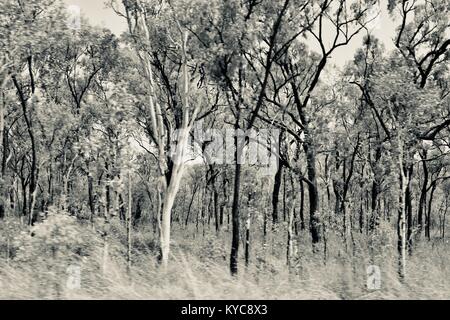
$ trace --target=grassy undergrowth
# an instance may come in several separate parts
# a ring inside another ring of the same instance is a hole
[[[157,263],[157,238],[151,228],[136,228],[133,232],[132,271],[127,271],[125,229],[118,220],[109,224],[108,252],[105,256],[105,241],[100,232],[105,226],[100,225],[95,228],[64,215],[55,214],[45,222],[30,230],[15,220],[10,219],[0,223],[0,299],[399,299],[450,299],[450,268],[449,243],[438,239],[418,241],[407,263],[407,277],[402,283],[398,278],[394,230],[379,233],[370,237],[357,233],[348,236],[347,245],[339,234],[328,233],[326,253],[323,246],[313,252],[307,231],[301,231],[296,238],[295,254],[289,271],[286,264],[286,234],[283,225],[266,239],[255,230],[252,234],[250,263],[245,267],[242,245],[239,275],[231,278],[228,269],[229,246],[231,235],[226,226],[217,235],[212,227],[196,233],[194,229],[184,229],[174,224],[171,262],[165,271]],[[378,265],[381,271],[381,287],[377,290],[368,290],[366,268],[370,265]],[[69,285],[73,276],[69,270],[74,266],[80,269],[80,286]]]

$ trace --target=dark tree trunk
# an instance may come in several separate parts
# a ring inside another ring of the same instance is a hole
[[[300,226],[301,230],[305,230],[304,210],[304,187],[302,179],[300,182],[300,209],[299,213],[300,221]]]
[[[419,234],[420,234],[423,228],[423,217],[425,213],[426,215],[427,192],[429,177],[429,173],[426,160],[427,158],[427,152],[428,151],[424,150],[422,155],[423,181],[421,189],[419,201],[418,208],[417,226]]]
[[[111,196],[111,192],[110,188],[109,181],[111,181],[111,175],[109,172],[109,165],[106,161],[105,165],[106,173],[105,198],[105,219],[108,220],[110,219],[110,212]]]
[[[28,211],[27,210],[27,202],[28,204],[27,197],[27,185],[24,180],[23,178],[22,181],[22,194],[23,200],[22,211],[22,215],[25,216],[26,216]]]
[[[335,202],[334,207],[335,215],[337,216],[340,214],[342,194],[342,182],[344,179],[333,179],[332,184],[333,182],[333,191],[335,195]],[[336,173],[340,171],[339,170],[341,165],[340,154],[338,150],[336,153],[336,157],[335,162],[336,160],[335,169]]]
[[[239,200],[240,188],[241,168],[241,164],[237,161],[235,165],[234,190],[233,196],[232,215],[232,242],[230,260],[230,270],[232,275],[236,275],[238,271],[238,260],[239,238],[240,223],[239,212]]]
[[[281,162],[279,161],[277,170],[274,178],[274,182],[272,196],[272,221],[274,225],[278,223],[279,218],[278,217],[278,213],[279,195],[281,187],[282,176],[283,172],[283,166]]]
[[[196,184],[193,191],[191,199],[189,204],[188,209],[186,216],[185,222],[185,226],[189,225],[188,224],[189,219],[192,206],[198,188],[198,184]]]
[[[431,238],[431,226],[432,220],[431,216],[432,212],[432,204],[434,193],[436,189],[437,186],[436,181],[433,181],[432,186],[431,184],[430,198],[429,196],[427,219],[425,229],[425,234],[428,240],[432,239]]]
[[[305,142],[304,147],[306,155],[307,165],[307,173],[309,182],[308,184],[309,204],[310,226],[310,230],[312,238],[312,243],[315,244],[319,243],[321,240],[321,229],[319,213],[319,194],[317,181],[316,162],[316,156],[314,146],[311,144],[306,144]]]
[[[211,189],[212,187],[213,199],[213,209],[215,224],[215,229],[217,233],[219,230],[220,225],[219,216],[219,194],[216,182],[219,172],[216,172],[216,170],[215,165],[211,164],[209,172],[211,173],[210,181]]]
[[[222,204],[220,207],[219,223],[221,227],[223,224],[224,214],[224,210],[225,206]]]
[[[119,217],[121,221],[127,221],[127,218],[126,213],[125,206],[122,195],[120,192],[118,195],[119,213]]]
[[[245,251],[245,264],[247,268],[249,266],[250,254],[250,216],[247,219],[246,228],[246,232]]]
[[[28,104],[23,91],[17,80],[15,76],[12,76],[13,82],[17,90],[22,108],[23,115],[26,125],[28,134],[30,139],[31,149],[31,157],[30,174],[28,207],[29,223],[31,225],[34,223],[35,219],[32,206],[34,205],[33,201],[37,184],[37,149],[33,127],[31,115],[28,109]],[[35,90],[35,86],[34,81],[32,70],[32,57],[30,56],[27,60],[30,77],[31,85],[31,95],[34,95]]]
[[[1,124],[0,128],[2,135],[1,141],[2,145],[2,157],[1,161],[0,180],[2,184],[0,187],[0,220],[5,216],[5,209],[6,189],[6,164],[8,153],[8,134],[4,125],[4,116],[3,112],[4,108],[4,96],[3,98],[2,105],[0,108],[2,108],[2,112],[0,112],[0,117],[2,117],[0,120]]]
[[[377,226],[379,222],[379,208],[377,207],[379,194],[380,194],[380,180],[379,173],[375,167],[374,177],[372,182],[371,193],[371,208],[370,227],[370,231],[373,231]],[[381,144],[379,141],[380,138],[378,133],[377,136],[377,142],[375,156],[374,163],[378,163],[380,160],[382,155]]]
[[[406,233],[408,249],[409,253],[413,252],[412,251],[412,233],[413,229],[412,208],[412,195],[411,184],[413,172],[413,167],[412,165],[407,169],[408,171],[408,177],[407,184],[405,192],[405,205],[407,225],[407,231]]]
[[[219,218],[219,197],[218,192],[215,186],[213,188],[213,204],[214,208],[215,226],[216,232],[220,231],[219,230],[220,225]]]
[[[90,222],[94,222],[93,221],[95,214],[94,193],[93,195],[93,178],[91,174],[89,172],[88,177],[88,188],[89,206],[91,215],[90,216]]]
[[[232,241],[230,257],[230,271],[232,275],[236,275],[238,271],[238,258],[240,226],[240,211],[239,213],[240,195],[241,171],[241,158],[244,144],[240,142],[240,138],[237,134],[237,130],[239,129],[239,120],[240,118],[238,109],[238,112],[235,124],[235,135],[234,139],[235,155],[234,157],[235,161],[234,184],[233,197],[232,210],[231,214],[232,218]]]

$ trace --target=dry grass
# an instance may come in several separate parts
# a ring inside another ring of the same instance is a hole
[[[55,258],[49,256],[39,260],[15,261],[14,256],[7,262],[3,257],[0,261],[0,299],[450,299],[450,257],[448,253],[448,242],[439,241],[429,242],[425,241],[416,246],[412,256],[408,258],[407,279],[400,283],[397,274],[396,254],[392,234],[384,235],[385,242],[372,241],[370,246],[363,235],[356,234],[346,250],[341,238],[333,234],[328,236],[327,260],[323,255],[323,251],[313,254],[307,233],[298,237],[298,254],[289,273],[287,269],[285,254],[285,234],[279,230],[263,247],[261,237],[254,237],[251,262],[247,269],[241,259],[239,277],[230,277],[228,270],[229,234],[224,230],[219,237],[212,232],[205,232],[205,236],[199,235],[194,239],[192,230],[175,229],[171,261],[166,271],[158,265],[155,252],[155,240],[150,229],[135,232],[134,243],[132,276],[128,276],[125,258],[124,231],[120,225],[114,225],[114,239],[109,239],[109,252],[105,270],[103,272],[103,247],[100,239],[92,239],[92,247],[88,254],[77,260],[61,255]],[[379,265],[382,275],[382,285],[380,290],[368,290],[366,284],[366,267],[371,264]],[[70,290],[66,284],[68,277],[66,270],[74,262],[81,267],[81,288]]]

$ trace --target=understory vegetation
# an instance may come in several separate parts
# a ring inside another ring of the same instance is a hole
[[[364,234],[355,233],[346,250],[340,235],[333,233],[327,234],[327,252],[313,253],[310,238],[306,231],[299,232],[296,254],[288,270],[286,266],[286,238],[285,225],[280,224],[280,230],[270,234],[265,240],[261,232],[254,235],[249,263],[236,278],[229,274],[227,265],[231,235],[228,225],[217,234],[213,226],[206,225],[204,233],[191,227],[174,226],[171,256],[172,263],[163,272],[158,262],[158,252],[159,240],[149,227],[136,228],[133,239],[133,258],[131,270],[127,269],[126,252],[126,227],[117,221],[111,225],[113,236],[110,241],[106,266],[104,259],[104,241],[100,232],[87,223],[82,223],[67,215],[55,213],[55,217],[44,224],[56,222],[59,227],[44,228],[34,231],[35,235],[31,237],[26,228],[13,219],[5,221],[8,229],[1,227],[0,299],[333,299],[450,299],[450,258],[448,254],[449,241],[436,238],[417,247],[407,266],[408,279],[403,282],[399,281],[397,271],[395,232],[392,227],[386,226],[384,231],[372,236],[369,241]],[[381,287],[376,290],[368,289],[366,268],[370,265],[378,265],[381,270]],[[72,288],[66,284],[71,280],[70,266],[80,266],[80,286]],[[4,259],[7,255],[9,249],[9,259]]]

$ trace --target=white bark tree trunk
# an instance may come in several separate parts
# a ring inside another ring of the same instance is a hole
[[[158,192],[159,204],[158,217],[161,216],[160,233],[161,259],[163,267],[167,267],[170,250],[170,241],[171,213],[175,198],[179,189],[181,179],[183,175],[185,166],[184,161],[187,147],[188,137],[200,107],[197,105],[191,110],[189,103],[189,86],[190,82],[187,61],[187,53],[186,49],[188,38],[188,33],[182,31],[182,27],[174,17],[181,37],[182,71],[183,85],[181,94],[183,109],[182,125],[179,132],[173,163],[174,161],[169,183],[167,186],[165,180],[168,167],[167,162],[167,135],[174,132],[168,132],[164,124],[163,112],[156,96],[155,84],[151,61],[148,52],[141,52],[137,43],[135,48],[146,76],[148,82],[149,96],[148,94],[150,120],[156,145],[158,146],[158,159],[159,173]],[[140,12],[136,22],[143,31],[149,45],[151,45],[151,38],[147,23],[148,24],[145,6],[138,1]],[[135,21],[133,22],[127,11],[129,31],[134,32],[132,25]]]
[[[131,261],[132,241],[132,209],[132,193],[131,176],[129,172],[128,174],[128,200],[127,221],[127,265],[128,273],[131,274],[131,267],[132,259]]]

